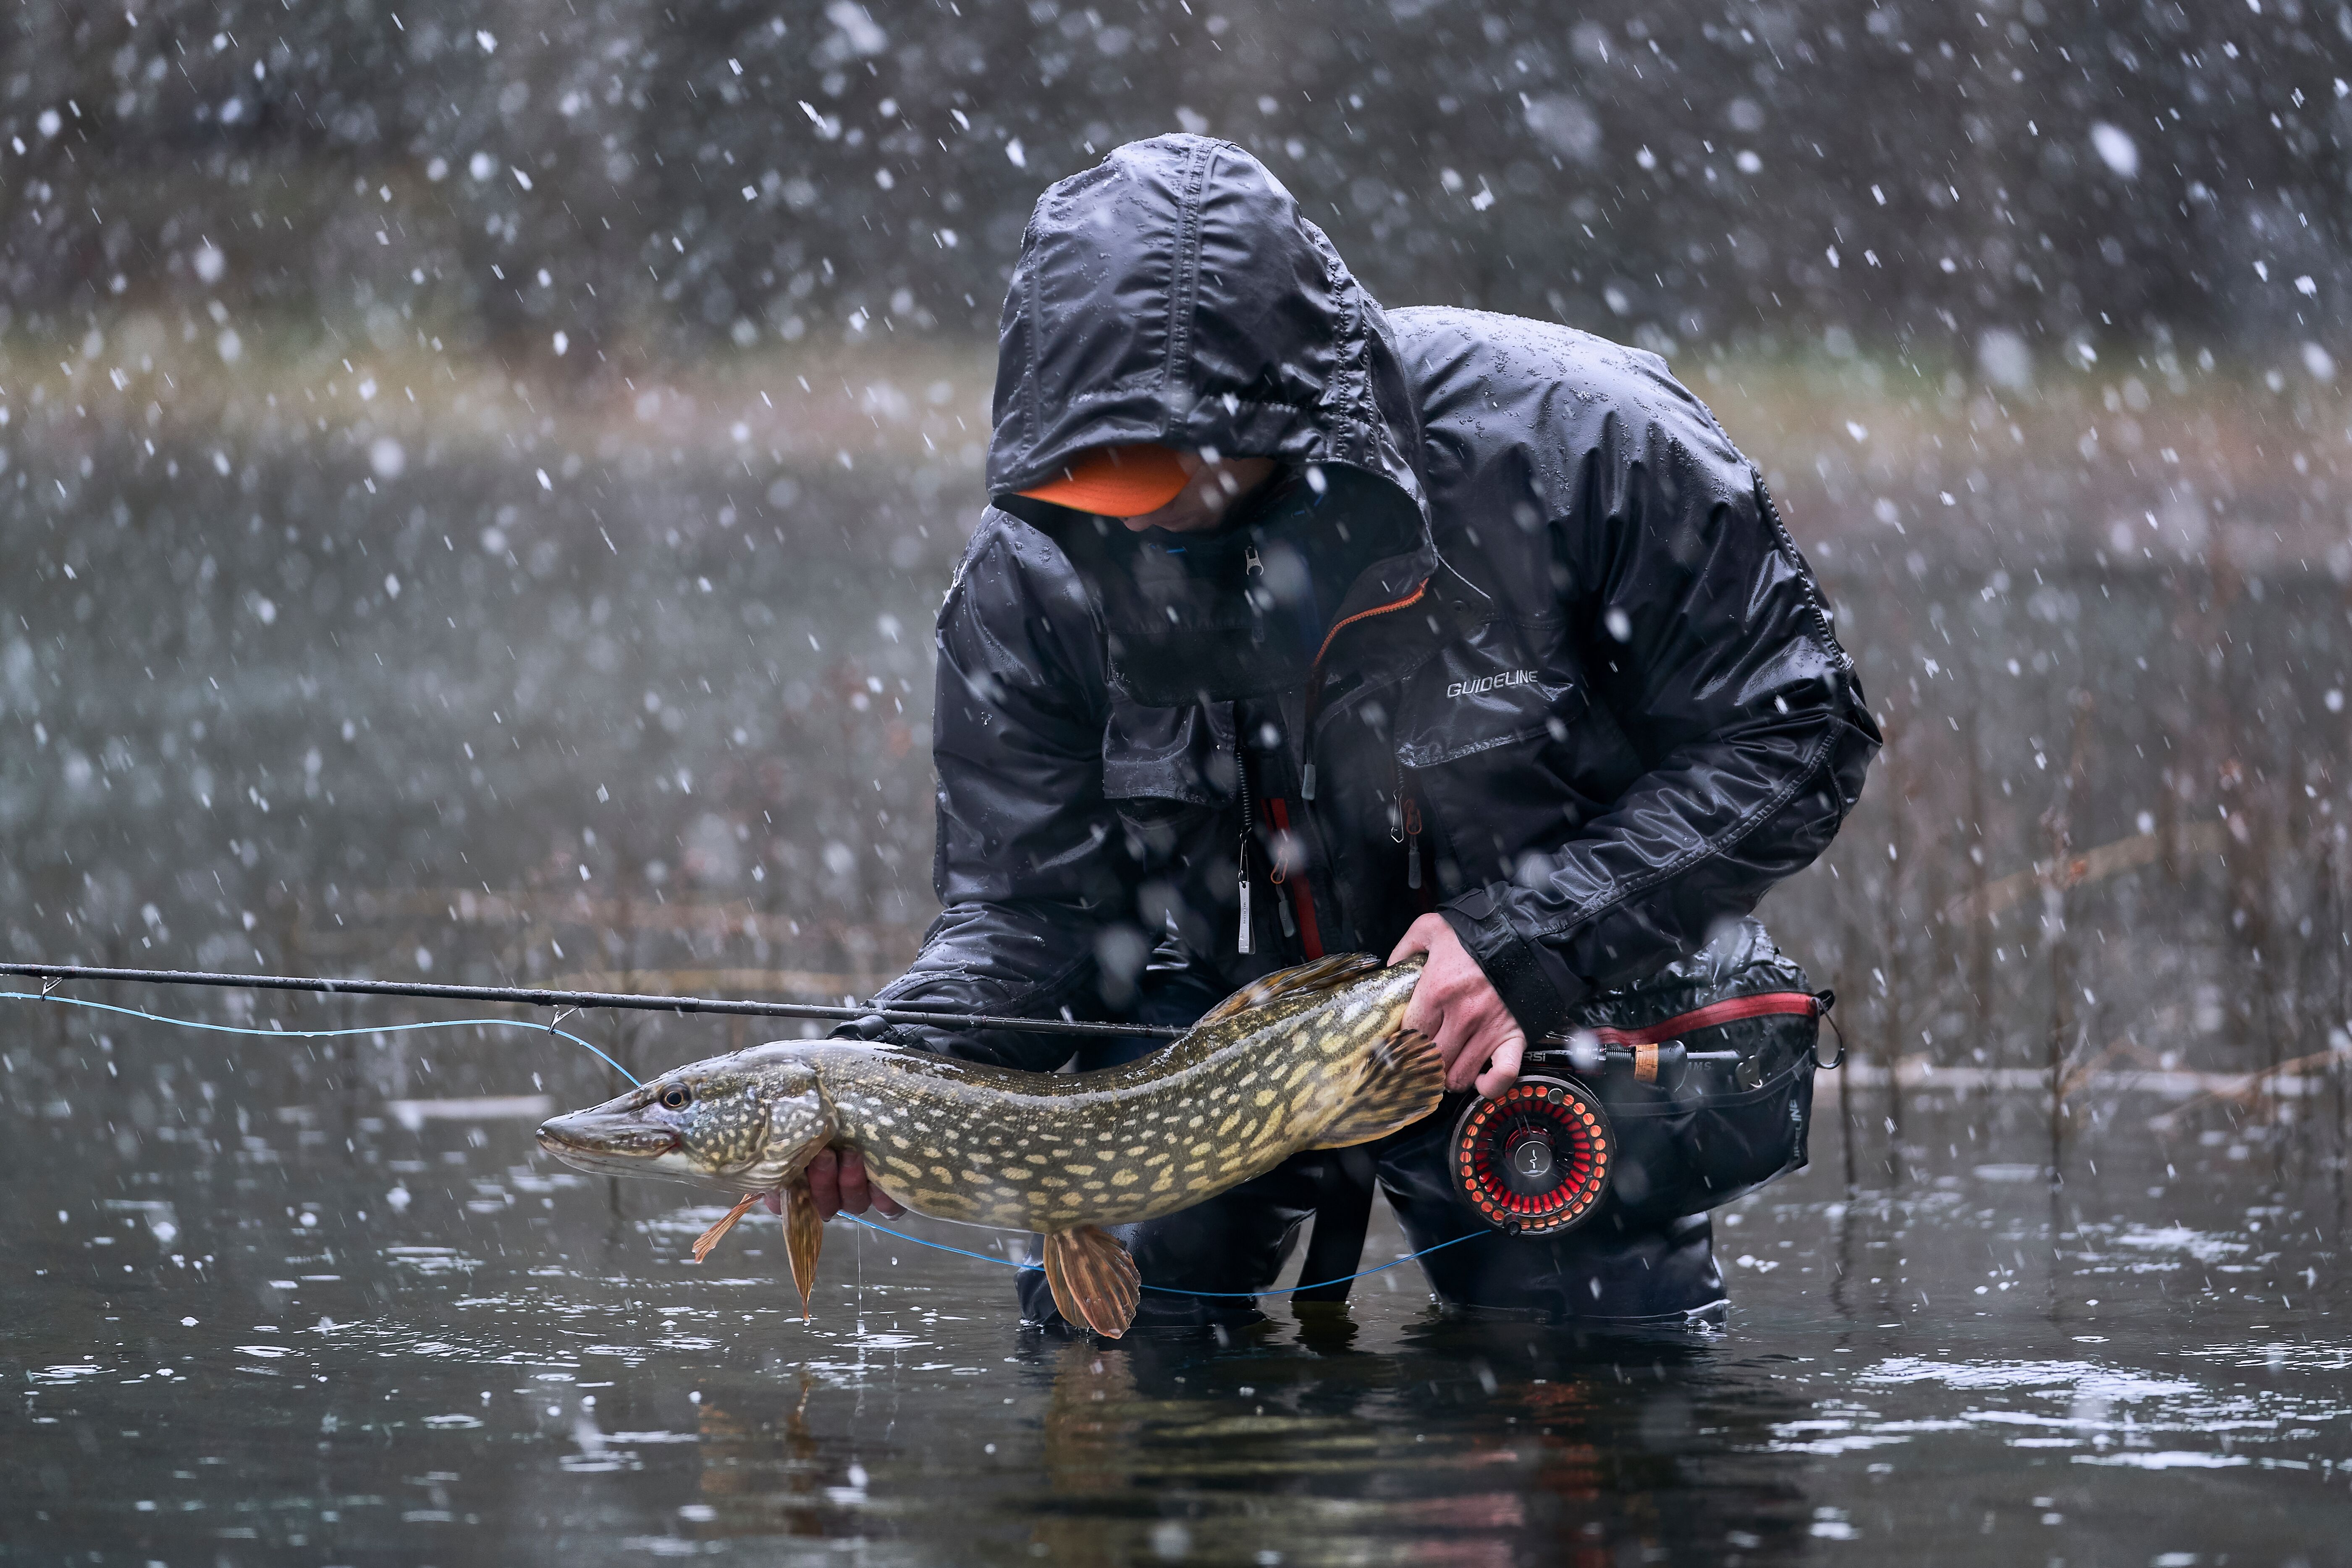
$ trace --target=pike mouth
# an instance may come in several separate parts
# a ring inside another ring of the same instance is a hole
[[[576,1114],[553,1118],[537,1129],[537,1141],[542,1149],[569,1163],[585,1168],[628,1166],[657,1160],[680,1149],[683,1140],[673,1131],[647,1127],[635,1122]]]

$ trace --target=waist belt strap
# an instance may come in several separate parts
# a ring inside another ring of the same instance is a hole
[[[1631,1047],[1656,1045],[1699,1029],[1760,1016],[1778,1015],[1814,1016],[1823,1011],[1821,1001],[1811,994],[1793,991],[1767,993],[1729,998],[1638,1028],[1599,1027],[1591,1031],[1603,1044]]]

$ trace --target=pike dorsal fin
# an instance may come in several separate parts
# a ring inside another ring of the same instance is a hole
[[[788,1175],[780,1187],[782,1214],[788,1261],[793,1283],[803,1301],[804,1323],[811,1320],[811,1301],[822,1243],[824,1220],[819,1216],[805,1172]]]
[[[1369,1142],[1419,1121],[1435,1109],[1444,1094],[1444,1064],[1433,1040],[1416,1032],[1400,1029],[1373,1050],[1357,1091],[1309,1147],[1318,1149],[1346,1148]]]
[[[1090,1225],[1046,1235],[1044,1245],[1044,1267],[1055,1303],[1064,1318],[1074,1325],[1082,1324],[1108,1338],[1119,1338],[1133,1321],[1139,1300],[1139,1270],[1124,1246],[1108,1232]]]
[[[1242,987],[1204,1014],[1195,1027],[1219,1023],[1245,1011],[1280,1000],[1328,991],[1381,966],[1375,955],[1363,952],[1347,952],[1329,955],[1265,975]]]

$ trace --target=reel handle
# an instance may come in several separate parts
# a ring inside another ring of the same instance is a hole
[[[1690,1052],[1679,1039],[1635,1046],[1607,1045],[1589,1032],[1580,1032],[1554,1046],[1549,1042],[1528,1055],[1529,1071],[1543,1066],[1557,1066],[1583,1079],[1595,1079],[1612,1069],[1630,1068],[1638,1082],[1671,1084],[1678,1080],[1686,1063],[1693,1061],[1738,1061],[1738,1051]]]

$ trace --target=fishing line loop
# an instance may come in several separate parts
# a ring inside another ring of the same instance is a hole
[[[279,1039],[335,1037],[470,1026],[499,1026],[538,1030],[541,1026],[528,1020],[507,1018],[482,1018],[427,1021],[328,1030],[265,1029],[209,1023],[154,1014],[142,1010],[78,998],[11,991],[0,991],[0,999],[40,1001],[107,1012],[202,1031]],[[642,1081],[593,1043],[550,1023],[545,1031],[581,1046],[614,1068],[635,1087]]]

